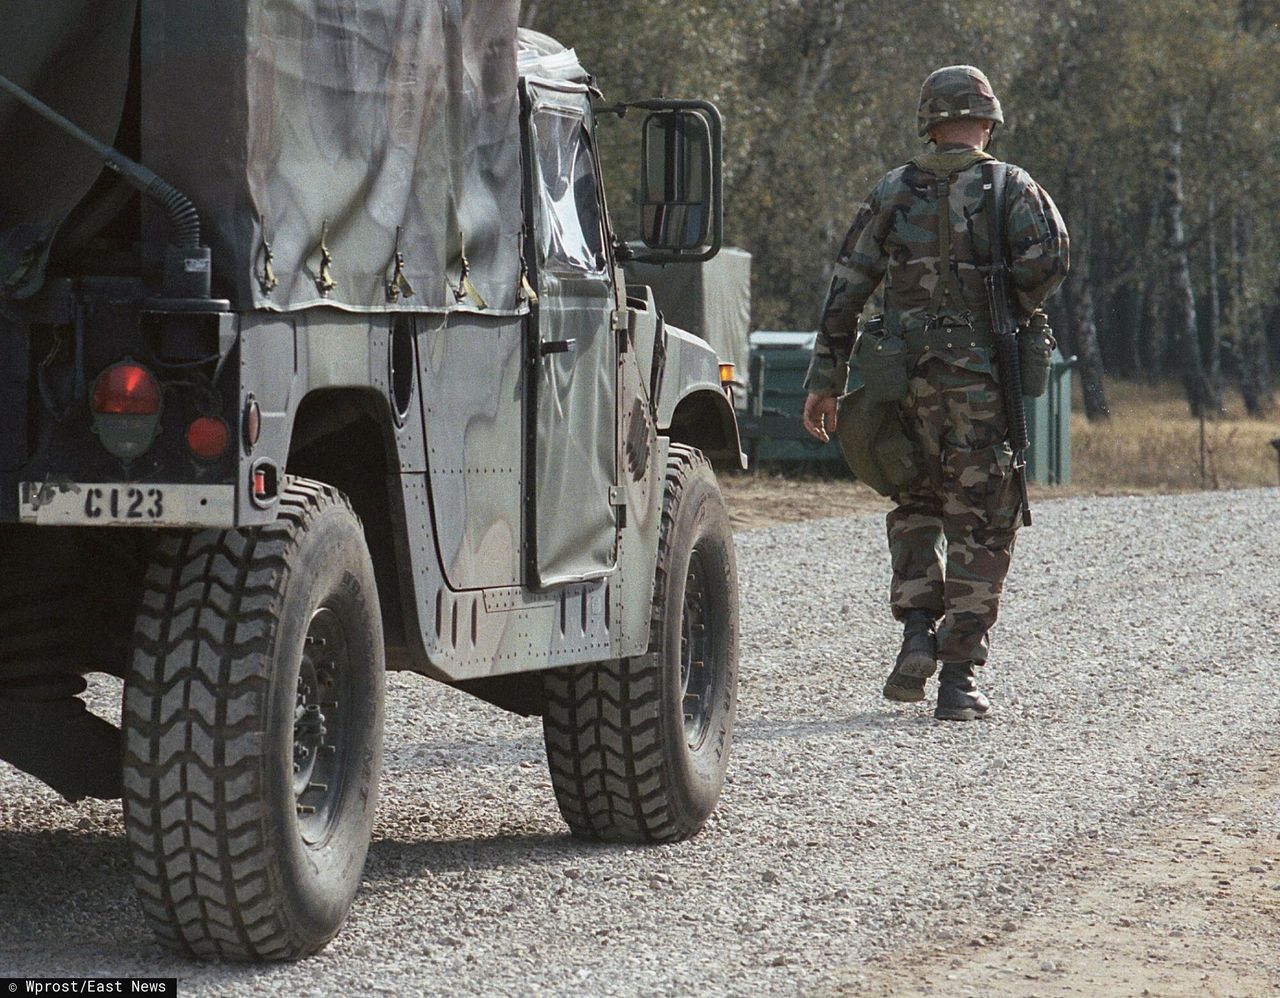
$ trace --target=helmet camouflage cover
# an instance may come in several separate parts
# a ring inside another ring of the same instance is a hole
[[[918,109],[918,134],[923,138],[933,126],[945,121],[966,117],[989,120],[997,124],[1004,122],[1001,106],[986,75],[976,67],[965,65],[943,67],[931,73],[922,86]]]

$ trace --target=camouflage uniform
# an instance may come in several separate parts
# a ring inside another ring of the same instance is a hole
[[[816,395],[838,395],[846,386],[859,316],[875,288],[883,281],[886,327],[895,321],[905,335],[912,366],[908,392],[900,407],[925,471],[899,494],[887,521],[893,572],[891,603],[896,619],[925,615],[939,621],[936,657],[944,663],[984,663],[1018,524],[1019,498],[1014,477],[980,266],[989,260],[982,164],[992,158],[975,148],[955,145],[940,147],[885,175],[860,208],[839,253],[805,386]],[[1028,317],[1062,282],[1068,267],[1068,240],[1064,223],[1048,194],[1022,169],[1008,167],[1005,228],[1013,289],[1021,319]],[[939,190],[946,192],[948,230],[940,240]],[[939,265],[944,254],[952,261],[948,276]]]

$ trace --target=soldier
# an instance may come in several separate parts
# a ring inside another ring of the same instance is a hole
[[[933,72],[923,84],[918,107],[918,129],[935,147],[883,177],[857,212],[835,266],[806,383],[804,426],[822,441],[835,426],[837,396],[845,389],[852,355],[855,377],[883,378],[885,350],[872,363],[860,362],[867,331],[855,351],[857,321],[874,289],[884,280],[884,314],[877,344],[901,344],[900,415],[920,472],[892,496],[897,506],[886,517],[892,565],[891,610],[904,627],[903,645],[884,688],[885,697],[902,703],[923,700],[926,680],[942,665],[935,718],[967,721],[985,716],[990,705],[975,682],[975,667],[984,664],[1015,537],[1020,501],[1012,463],[981,268],[991,261],[985,211],[983,164],[993,159],[984,151],[1004,114],[985,74],[972,66],[949,66]],[[1069,264],[1066,226],[1049,196],[1025,171],[1009,165],[1003,207],[1011,289],[1019,319],[1044,328],[1039,306],[1063,281]]]

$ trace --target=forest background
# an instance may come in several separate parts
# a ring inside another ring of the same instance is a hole
[[[726,119],[726,240],[754,254],[753,323],[756,328],[814,329],[836,250],[857,206],[881,174],[921,151],[914,118],[920,83],[942,64],[971,63],[986,70],[1005,108],[993,153],[1027,168],[1053,195],[1071,230],[1072,273],[1049,309],[1065,355],[1078,354],[1085,410],[1091,421],[1108,418],[1107,376],[1153,383],[1173,378],[1194,414],[1219,410],[1226,390],[1238,391],[1250,416],[1264,416],[1273,409],[1280,350],[1280,0],[924,0],[906,5],[860,0],[609,0],[525,0],[522,23],[573,44],[611,99],[699,96],[714,100]],[[606,164],[625,153],[626,171],[610,170],[613,182],[634,176],[635,140],[601,128]]]

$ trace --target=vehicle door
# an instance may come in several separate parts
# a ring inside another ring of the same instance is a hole
[[[616,482],[616,423],[617,345],[610,320],[616,305],[592,132],[593,122],[588,90],[578,84],[528,81],[524,85],[526,203],[528,207],[525,260],[537,301],[532,306],[529,335],[530,397],[526,487],[526,540],[532,585],[542,587],[599,577],[611,572],[616,562],[616,510],[611,504],[611,488]]]

